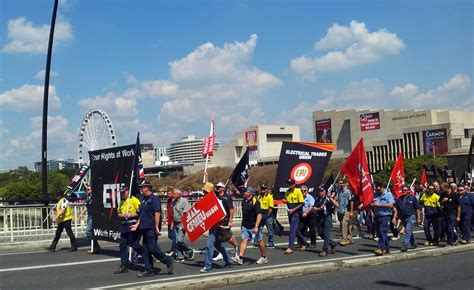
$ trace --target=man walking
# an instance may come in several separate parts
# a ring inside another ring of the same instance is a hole
[[[266,225],[268,236],[268,242],[266,245],[267,248],[274,248],[274,229],[273,225],[274,221],[273,214],[274,205],[274,201],[272,193],[268,189],[267,185],[261,184],[258,199],[260,203],[262,214],[262,228]]]
[[[457,241],[455,230],[456,225],[460,220],[461,213],[461,209],[458,195],[457,195],[456,191],[452,191],[452,189],[448,183],[443,183],[441,186],[440,204],[442,207],[442,218],[444,221],[442,225],[444,226],[443,232],[447,233],[446,234],[446,240],[448,246],[454,246]]]
[[[260,257],[256,263],[259,264],[265,264],[269,262],[265,254],[265,246],[262,235],[262,228],[261,224],[262,216],[259,201],[253,196],[255,192],[253,188],[249,186],[245,190],[243,195],[242,206],[242,227],[241,225],[242,236],[240,245],[239,250],[239,255],[234,257],[233,260],[236,264],[243,265],[243,257],[249,240],[253,241],[258,242],[258,246],[260,251]]]
[[[470,192],[460,183],[457,187],[458,196],[460,196],[461,216],[460,221],[460,225],[462,236],[461,244],[467,244],[470,242],[471,230],[471,221],[474,205],[474,194]]]
[[[318,195],[315,199],[314,208],[317,214],[317,218],[318,234],[324,241],[323,245],[322,250],[319,254],[320,257],[324,257],[329,253],[334,254],[337,244],[331,239],[332,217],[332,213],[334,212],[334,208],[338,207],[338,203],[335,198],[335,194],[331,195],[327,194],[324,187],[318,187]]]
[[[116,274],[128,273],[129,261],[129,257],[127,249],[128,245],[133,249],[139,253],[143,253],[142,252],[139,242],[139,237],[137,231],[131,231],[132,226],[137,223],[139,217],[138,213],[140,206],[140,201],[135,197],[129,195],[129,189],[127,186],[123,185],[120,190],[121,196],[121,201],[117,210],[119,218],[122,220],[120,228],[120,242],[119,247],[121,264],[118,270],[113,273]]]
[[[339,244],[342,246],[346,246],[354,243],[352,235],[352,225],[354,205],[352,194],[345,186],[343,181],[341,179],[338,183],[338,188],[336,189],[337,199],[339,206],[337,210],[337,217],[340,224],[340,228],[342,236],[342,238]]]
[[[168,274],[173,274],[174,265],[173,260],[162,252],[157,242],[158,236],[161,236],[160,229],[161,203],[160,199],[153,194],[152,189],[152,185],[148,182],[143,182],[140,186],[141,191],[144,195],[144,199],[140,206],[140,210],[139,219],[137,223],[131,227],[132,232],[138,229],[143,237],[143,243],[142,247],[145,269],[136,275],[139,277],[150,277],[154,275],[153,266],[153,261],[152,256],[156,257],[161,262],[167,265],[167,270]]]
[[[93,250],[88,250],[89,255],[90,254],[96,254],[100,252],[100,246],[96,239],[94,239],[93,234],[93,213],[92,194],[92,190],[91,186],[87,186],[86,189],[86,194],[87,194],[85,202],[86,206],[80,214],[80,218],[82,218],[87,212],[87,220],[86,235],[91,245],[92,243],[93,245]]]
[[[53,222],[57,222],[57,227],[54,238],[50,246],[45,249],[51,252],[55,252],[57,244],[59,240],[64,229],[66,230],[66,232],[70,239],[71,247],[68,251],[72,252],[73,251],[77,251],[76,239],[73,232],[71,227],[72,219],[72,213],[69,201],[64,197],[64,191],[58,191],[56,195],[58,202],[56,206],[56,216],[53,220]]]
[[[439,219],[441,208],[440,209],[439,195],[434,192],[435,188],[433,184],[428,185],[428,191],[423,194],[420,200],[424,207],[424,221],[423,226],[426,239],[425,245],[428,246],[439,245],[440,229],[440,219]],[[431,235],[430,226],[434,227],[433,228],[433,236]]]
[[[420,205],[416,197],[409,194],[410,190],[406,185],[403,185],[402,190],[402,196],[400,196],[396,202],[397,213],[403,224],[405,228],[405,233],[403,239],[403,243],[401,249],[402,252],[407,252],[410,243],[413,249],[417,247],[417,243],[413,231],[415,222],[419,224],[421,222],[420,215]]]
[[[167,209],[166,214],[166,218],[165,222],[167,223],[168,227],[168,238],[170,239],[171,243],[171,247],[170,251],[169,251],[165,254],[172,257],[175,257],[177,251],[176,246],[177,246],[176,239],[176,235],[174,230],[173,209],[173,203],[174,199],[173,188],[168,188],[167,193],[167,203],[166,205]]]
[[[389,246],[388,229],[393,212],[394,199],[392,194],[389,192],[384,190],[383,186],[380,184],[375,185],[375,195],[371,205],[373,209],[375,220],[377,235],[379,239],[377,249],[373,252],[377,255],[384,255],[389,254]]]
[[[302,209],[304,202],[304,198],[302,193],[300,189],[296,188],[295,180],[289,178],[288,182],[288,190],[286,191],[284,199],[287,205],[288,218],[290,223],[289,238],[289,243],[287,248],[284,253],[287,254],[291,254],[294,252],[295,246],[294,244],[297,237],[300,245],[305,245],[306,242],[303,236],[299,233],[298,228],[300,217],[302,213]]]
[[[182,197],[182,192],[178,189],[173,189],[173,196],[174,197],[173,204],[173,222],[175,235],[177,244],[176,245],[176,262],[184,262],[185,260],[184,253],[188,256],[185,258],[189,261],[194,260],[194,250],[190,246],[185,239],[186,233],[183,228],[181,220],[182,216],[189,210],[190,206],[188,200]]]
[[[299,228],[298,230],[301,235],[305,238],[306,234],[309,229],[309,235],[312,246],[316,246],[316,235],[315,231],[316,225],[316,215],[314,209],[314,205],[315,201],[314,197],[310,194],[308,194],[308,187],[305,185],[301,186],[301,190],[303,194],[304,200],[304,204],[302,209],[302,213],[299,224]],[[307,242],[305,244],[301,245],[300,250],[304,252],[309,245]]]

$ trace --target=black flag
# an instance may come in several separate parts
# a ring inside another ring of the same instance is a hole
[[[244,154],[235,168],[229,178],[236,187],[241,191],[241,189],[247,186],[247,184],[249,177],[249,149],[247,148]]]
[[[134,155],[132,171],[132,177],[133,179],[131,183],[131,188],[130,192],[136,194],[140,192],[138,186],[142,184],[145,180],[144,169],[142,161],[141,152],[141,146],[139,136],[140,133],[137,133],[136,143],[134,147]]]
[[[329,177],[326,181],[324,185],[325,190],[327,191],[331,191],[335,190],[334,185],[335,180],[333,175],[332,173],[330,177],[329,175]]]

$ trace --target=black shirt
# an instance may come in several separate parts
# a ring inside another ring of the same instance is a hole
[[[456,215],[456,210],[460,203],[459,198],[456,193],[451,192],[453,193],[441,193],[440,199],[440,203],[442,207],[442,212],[444,216],[449,216]],[[444,197],[449,199],[445,202],[443,202]]]
[[[233,201],[231,197],[225,194],[222,196],[218,196],[218,199],[220,199],[224,208],[226,212],[226,215],[222,221],[221,221],[223,226],[227,226],[230,220],[230,210],[234,208],[233,203]]]
[[[251,229],[255,227],[257,216],[260,212],[260,203],[254,196],[247,201],[244,199],[242,202],[242,226],[246,228]]]
[[[320,217],[325,217],[332,214],[334,210],[334,207],[328,196],[326,194],[324,197],[320,197],[318,194],[315,198],[314,208],[317,209],[319,209],[324,203],[325,205],[325,210],[323,211],[316,211],[317,215]]]

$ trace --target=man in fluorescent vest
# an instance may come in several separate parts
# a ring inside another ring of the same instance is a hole
[[[58,191],[56,195],[58,202],[56,206],[56,217],[52,220],[57,223],[57,227],[56,231],[55,236],[50,246],[45,249],[51,252],[55,252],[57,244],[59,240],[64,229],[66,230],[66,232],[70,239],[71,247],[68,251],[77,251],[76,239],[73,232],[71,227],[72,219],[72,213],[69,201],[64,197],[64,192]]]

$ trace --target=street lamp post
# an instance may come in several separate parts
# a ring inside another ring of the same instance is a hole
[[[51,23],[49,38],[47,57],[45,75],[44,95],[43,102],[42,129],[42,143],[41,170],[42,184],[41,189],[42,197],[46,200],[48,199],[47,192],[47,172],[48,174],[47,165],[47,132],[48,110],[49,83],[50,76],[51,60],[54,33],[58,4],[58,0],[54,0],[54,5]]]

